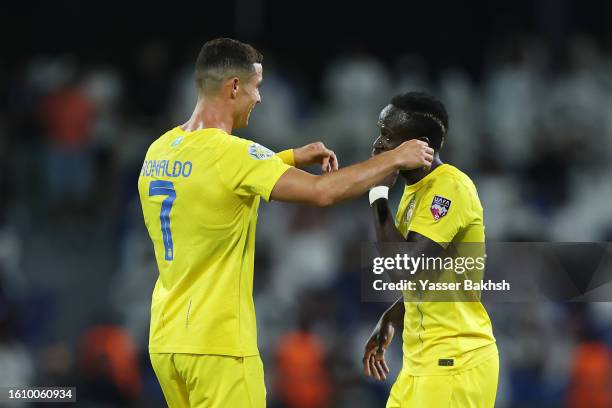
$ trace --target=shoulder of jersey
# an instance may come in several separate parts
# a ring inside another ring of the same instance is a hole
[[[152,149],[164,146],[167,144],[169,145],[173,135],[174,135],[174,139],[175,138],[179,136],[178,132],[175,131],[175,129],[170,129],[163,134],[152,142],[150,145],[149,149]]]
[[[154,143],[158,143],[165,147],[174,148],[179,148],[186,145],[185,143],[191,135],[176,129],[170,130],[157,139]],[[212,132],[206,135],[206,143],[197,143],[198,146],[202,146],[211,142],[217,144],[222,139],[218,138],[227,134],[219,129],[218,131]],[[194,146],[192,142],[189,146],[193,148]],[[235,136],[229,135],[231,137],[236,138]]]
[[[470,177],[465,173],[456,167],[451,165],[446,165],[439,174],[438,177],[434,177],[434,183],[436,180],[440,181],[444,179],[452,179],[457,185],[471,191],[476,189],[475,185]]]

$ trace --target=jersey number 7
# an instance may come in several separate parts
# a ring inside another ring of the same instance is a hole
[[[156,180],[150,182],[149,192],[149,196],[153,196],[164,195],[168,197],[161,204],[160,218],[162,235],[165,253],[165,260],[169,261],[173,260],[173,244],[170,226],[170,213],[173,204],[176,198],[176,192],[173,183],[169,181]]]

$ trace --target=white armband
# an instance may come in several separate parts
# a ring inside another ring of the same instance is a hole
[[[375,201],[381,198],[388,199],[388,197],[389,187],[385,186],[376,186],[369,190],[369,202],[371,207]]]

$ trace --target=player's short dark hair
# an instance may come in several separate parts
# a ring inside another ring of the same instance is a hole
[[[421,92],[407,92],[393,96],[391,103],[394,107],[401,110],[406,114],[402,120],[406,121],[405,125],[411,132],[420,137],[427,137],[429,140],[429,145],[435,150],[440,149],[448,131],[448,115],[443,103],[431,95]]]
[[[208,94],[217,89],[221,82],[226,79],[235,76],[243,78],[255,72],[253,65],[255,63],[262,63],[263,59],[263,55],[250,45],[239,41],[228,38],[218,38],[213,40],[206,42],[201,49],[198,55],[195,68],[196,78],[196,83],[199,91]]]

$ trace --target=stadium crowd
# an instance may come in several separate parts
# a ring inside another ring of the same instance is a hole
[[[168,45],[159,42],[143,45],[131,70],[67,56],[37,55],[0,80],[0,385],[76,385],[82,406],[163,406],[163,397],[149,363],[147,349],[150,297],[157,273],[137,194],[136,182],[147,146],[162,133],[188,119],[195,97],[191,65],[175,68]],[[329,63],[317,83],[282,69],[282,54],[264,59],[263,103],[254,110],[250,126],[238,133],[277,151],[321,139],[338,154],[341,166],[369,157],[379,111],[396,92],[411,90],[430,91],[444,102],[450,115],[449,137],[441,158],[465,171],[475,181],[484,209],[488,241],[612,241],[612,60],[612,54],[587,35],[575,35],[570,42],[564,64],[552,68],[546,43],[536,37],[518,37],[511,46],[490,49],[481,73],[475,77],[459,67],[433,72],[418,55],[403,55],[390,64],[365,53],[348,53]],[[362,348],[385,304],[361,302],[359,265],[361,245],[374,239],[370,210],[365,198],[327,210],[273,203],[261,205],[256,258],[255,289],[260,351],[266,368],[269,407],[275,408],[382,407],[392,381],[379,384],[365,379],[361,371]],[[497,407],[612,407],[612,303],[538,303],[492,303],[488,305],[502,359]],[[401,366],[400,336],[396,336],[391,362],[394,375]],[[393,191],[396,204],[402,190],[397,185]]]

